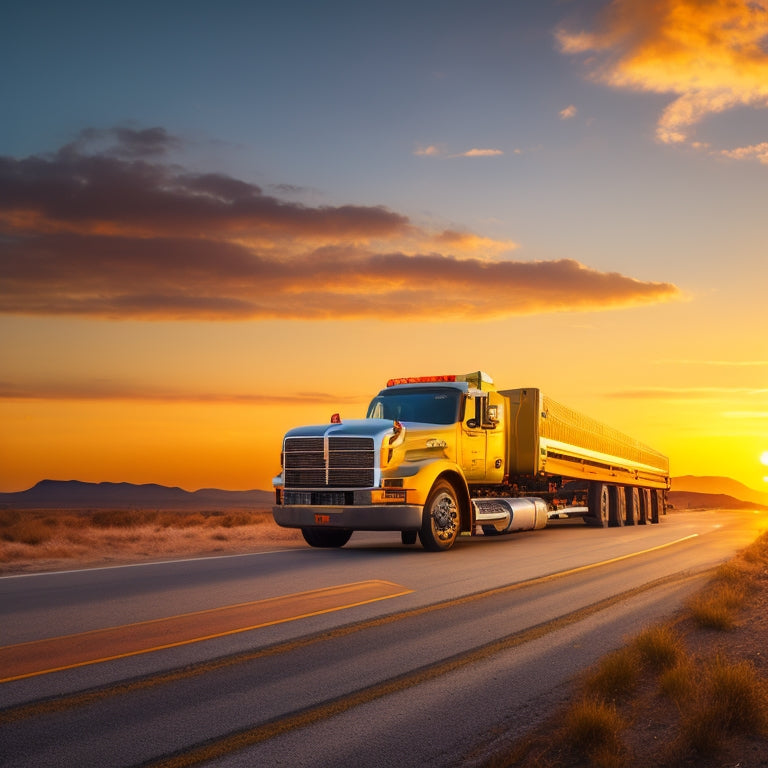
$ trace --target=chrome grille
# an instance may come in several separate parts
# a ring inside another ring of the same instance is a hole
[[[285,439],[283,464],[285,488],[359,488],[374,486],[374,442],[372,438],[348,437],[308,438],[298,437]]]

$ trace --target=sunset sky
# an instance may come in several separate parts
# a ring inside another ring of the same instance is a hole
[[[300,424],[363,416],[368,400],[393,376],[487,371],[501,387],[532,386],[669,454],[673,475],[726,475],[763,491],[768,483],[768,0],[463,0],[308,2],[29,2],[6,7],[0,34],[0,491],[24,490],[43,478],[162,483],[187,488],[268,489],[278,469],[282,434]]]

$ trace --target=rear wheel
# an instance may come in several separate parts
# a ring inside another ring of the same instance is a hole
[[[639,490],[635,487],[625,487],[626,507],[626,521],[628,525],[638,525],[640,514],[640,507]]]
[[[658,524],[660,521],[660,516],[664,514],[665,512],[663,491],[656,489],[658,490],[651,490],[651,515],[650,519],[651,523]]]
[[[647,488],[639,488],[639,523],[642,525],[649,523],[651,519],[651,491]]]
[[[598,482],[591,482],[589,487],[588,498],[588,506],[589,514],[584,518],[588,525],[599,527],[608,527],[610,519],[610,500],[609,487],[607,484]]]
[[[301,529],[303,537],[308,544],[313,547],[324,548],[338,548],[344,546],[349,540],[352,534],[352,530],[340,529],[329,529],[310,527]]]
[[[424,548],[431,551],[444,551],[450,549],[458,536],[460,523],[460,511],[457,495],[453,486],[447,480],[438,480],[430,492],[423,510],[422,525],[418,535]]]
[[[620,527],[625,524],[626,510],[626,502],[625,498],[624,487],[620,486],[609,486],[609,515],[610,525],[616,527]]]

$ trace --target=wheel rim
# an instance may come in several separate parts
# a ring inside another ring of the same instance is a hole
[[[435,499],[431,509],[431,517],[432,529],[436,538],[443,542],[452,540],[457,534],[458,508],[456,502],[450,494],[446,492],[441,492]]]

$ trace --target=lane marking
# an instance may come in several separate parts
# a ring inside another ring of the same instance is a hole
[[[0,575],[0,580],[13,579],[96,572],[96,571],[146,567],[146,566],[169,565],[202,561],[208,561],[277,554],[288,552],[301,552],[312,551],[303,546],[289,547],[276,549],[223,555],[199,556],[157,561],[137,562],[69,569],[52,571],[42,571]]]
[[[335,586],[164,618],[13,645],[0,648],[0,683],[12,681],[213,639],[341,610],[409,594],[414,590],[380,579],[359,582]]]
[[[553,576],[569,575],[577,573],[597,567],[610,564],[653,552],[699,537],[700,534],[695,533],[684,537],[662,544],[642,550],[589,564],[553,574]],[[544,579],[549,578],[545,576],[540,578]]]

